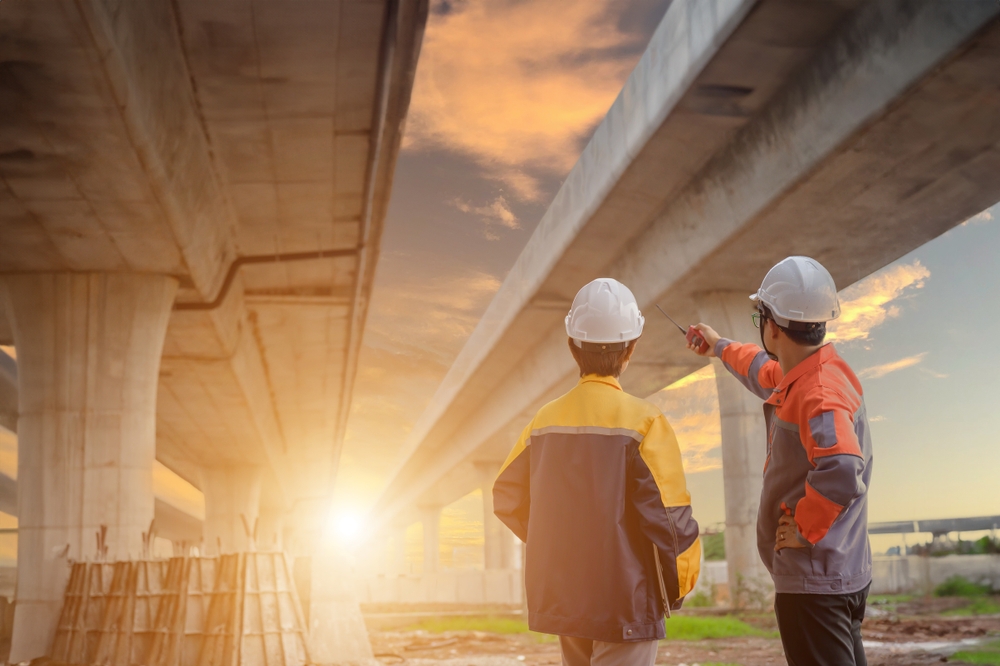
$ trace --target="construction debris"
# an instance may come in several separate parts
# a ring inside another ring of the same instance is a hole
[[[116,562],[81,562],[73,565],[51,654],[52,662],[69,666],[301,666],[310,663],[303,615],[286,558],[283,553],[242,553],[215,558],[183,557],[169,559]]]

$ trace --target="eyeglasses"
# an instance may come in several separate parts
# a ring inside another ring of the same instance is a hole
[[[751,319],[755,328],[761,328],[762,322],[768,318],[763,312],[758,311],[751,314]]]

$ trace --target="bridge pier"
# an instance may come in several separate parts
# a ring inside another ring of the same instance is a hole
[[[10,660],[15,663],[46,655],[51,643],[62,604],[69,559],[125,559],[143,554],[143,533],[148,531],[154,514],[152,471],[155,452],[156,393],[163,344],[177,281],[165,276],[116,273],[36,273],[3,276],[0,286],[17,347],[19,395],[18,447],[19,517],[17,607]]]
[[[284,547],[285,511],[274,508],[261,508],[259,514],[256,541],[256,545],[259,550],[282,550]]]
[[[262,473],[261,468],[254,466],[206,468],[202,476],[205,504],[205,520],[203,530],[203,537],[206,554],[218,555],[249,551],[251,539],[247,534],[247,527],[252,533],[259,517]]]
[[[483,508],[484,544],[484,568],[488,570],[505,569],[511,568],[513,544],[507,529],[494,514],[494,509],[492,489],[500,464],[485,464],[478,467],[481,475],[481,488]]]
[[[401,527],[390,532],[387,542],[386,561],[385,572],[393,576],[410,573],[407,561],[406,552],[406,527]]]
[[[285,550],[296,559],[296,579],[308,626],[311,657],[315,664],[371,664],[374,657],[355,591],[356,571],[335,540],[325,534],[329,516],[329,499],[324,497],[300,501],[286,517]]]
[[[763,606],[773,594],[773,584],[759,556],[756,544],[756,522],[766,450],[766,434],[761,400],[746,389],[725,369],[720,360],[713,358],[720,411],[726,521],[725,540],[730,596],[735,607]],[[724,337],[744,342],[753,342],[760,337],[750,318],[752,310],[747,291],[734,292],[715,292],[697,295],[700,320],[711,325]]]
[[[425,575],[439,572],[440,554],[440,519],[442,507],[438,506],[421,506],[420,511],[422,527],[423,549],[423,561],[422,570]]]

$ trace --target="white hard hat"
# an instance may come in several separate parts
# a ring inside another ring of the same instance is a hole
[[[768,307],[778,325],[787,327],[791,321],[813,323],[830,321],[840,316],[840,306],[835,283],[829,272],[816,260],[802,256],[791,256],[776,264],[766,275],[758,292],[750,297],[753,302],[762,303]]]
[[[577,346],[583,346],[579,343],[622,343],[637,339],[642,333],[644,320],[633,294],[625,285],[611,278],[599,278],[587,284],[577,293],[565,322],[567,334],[577,342]]]

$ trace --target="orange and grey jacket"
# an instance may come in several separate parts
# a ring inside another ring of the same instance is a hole
[[[698,578],[701,548],[697,524],[693,518],[678,445],[668,421],[654,405],[624,393],[615,378],[587,375],[568,393],[544,406],[526,427],[501,470],[493,488],[495,513],[526,545],[526,583],[529,626],[534,631],[611,642],[652,640],[664,638],[664,603],[677,609]]]
[[[871,582],[872,560],[867,530],[867,493],[872,471],[872,447],[861,385],[855,374],[828,343],[784,375],[779,365],[756,345],[736,343],[722,338],[714,349],[726,368],[750,390],[763,399],[768,443],[757,529],[758,551],[774,580],[776,593],[848,594],[862,590]],[[807,548],[774,550],[775,536],[781,514],[792,513],[800,533],[809,544]]]

